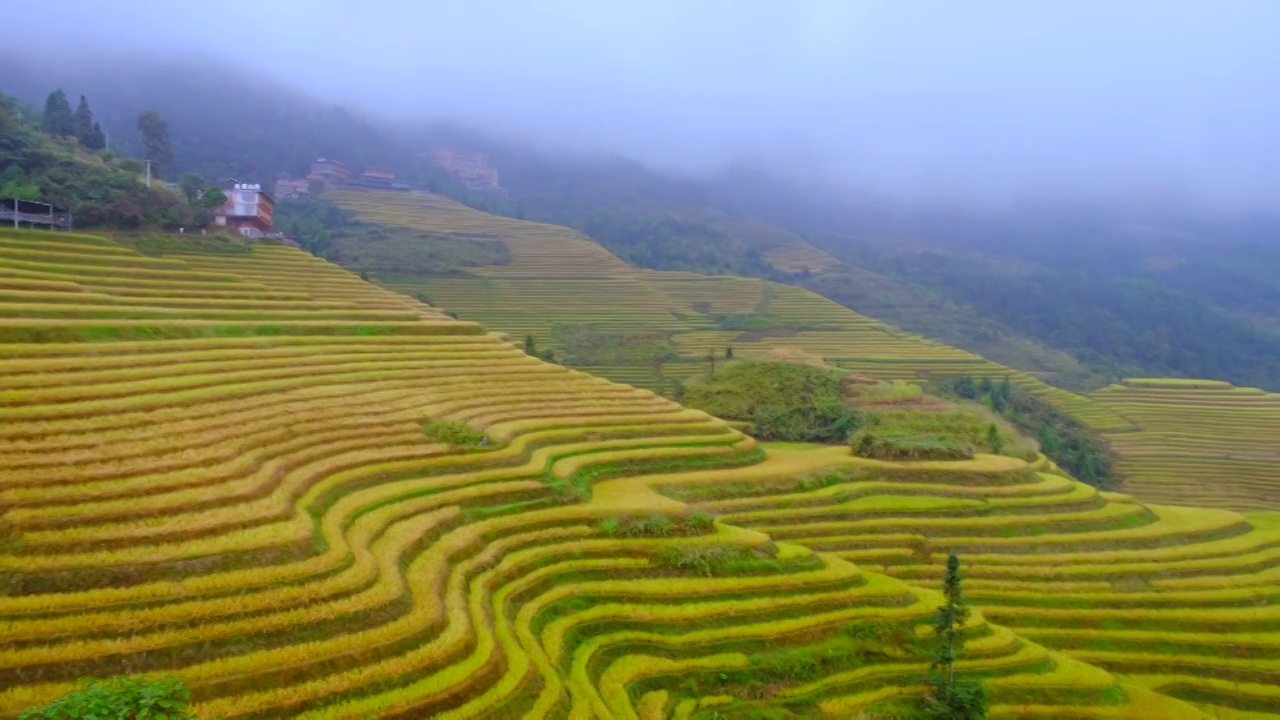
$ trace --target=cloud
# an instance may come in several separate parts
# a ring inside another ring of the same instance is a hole
[[[1262,203],[1280,180],[1280,130],[1274,120],[1280,110],[1280,53],[1272,31],[1280,25],[1280,4],[1269,0],[1182,1],[978,0],[640,1],[561,0],[443,2],[304,0],[217,4],[48,0],[41,5],[61,40],[30,48],[113,48],[137,53],[205,55],[277,78],[311,93],[400,118],[446,117],[560,145],[619,151],[658,164],[700,170],[745,152],[806,172],[903,194],[992,197],[1059,192],[1110,194],[1174,187],[1217,202]]]

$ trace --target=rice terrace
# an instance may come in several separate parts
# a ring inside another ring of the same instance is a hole
[[[510,260],[450,277],[369,277],[282,245],[192,238],[155,247],[124,237],[0,230],[0,484],[3,575],[0,716],[11,717],[67,694],[85,677],[178,678],[199,718],[908,718],[925,691],[948,553],[959,555],[968,604],[954,671],[986,685],[990,718],[1280,718],[1280,493],[1275,489],[1280,402],[1275,395],[1218,384],[1136,380],[1082,397],[977,357],[877,323],[805,291],[757,280],[635,270],[572,230],[486,215],[428,194],[347,193],[338,199],[369,221],[415,225],[505,243]],[[659,395],[668,379],[697,377],[709,348],[730,347],[739,361],[798,354],[877,383],[966,374],[1007,379],[1112,440],[1132,483],[1114,491],[1082,484],[1023,439],[1013,452],[992,428],[994,445],[953,459],[896,460],[861,456],[846,446],[755,440],[747,428]],[[542,360],[518,344],[528,335],[565,357],[586,331],[657,339],[671,348],[655,362],[626,357],[577,369]]]

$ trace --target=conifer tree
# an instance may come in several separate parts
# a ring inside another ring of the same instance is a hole
[[[1002,452],[1004,443],[1003,438],[1000,433],[998,426],[994,423],[990,423],[987,430],[987,439],[993,453],[998,454]]]
[[[73,115],[73,127],[74,133],[82,145],[86,145],[92,138],[94,127],[93,114],[88,104],[86,96],[82,94],[79,99],[78,105]]]
[[[955,662],[959,647],[964,643],[961,634],[962,628],[969,615],[968,605],[964,602],[961,585],[960,561],[956,553],[949,553],[943,584],[944,604],[939,606],[934,622],[935,637],[937,644],[927,680],[928,690],[925,699],[927,716],[941,720],[981,720],[986,717],[987,692],[981,681],[955,678]]]
[[[95,151],[104,149],[106,146],[106,137],[98,122],[92,122],[92,129],[88,137],[82,140],[82,144],[87,148]]]
[[[45,133],[55,136],[70,136],[75,134],[74,117],[65,93],[60,89],[51,92],[46,101],[42,126]]]

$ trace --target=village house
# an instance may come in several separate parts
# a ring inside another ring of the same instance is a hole
[[[379,168],[367,168],[361,174],[358,179],[357,184],[370,187],[378,187],[391,188],[395,183],[395,174],[388,170]]]
[[[352,178],[352,172],[341,162],[324,158],[319,158],[311,165],[310,172],[307,176],[307,181],[318,181],[331,188],[349,183]]]
[[[228,201],[215,212],[215,225],[229,228],[246,237],[260,237],[271,233],[274,207],[274,200],[256,184],[239,183],[232,181],[224,191]]]
[[[480,190],[502,190],[499,183],[497,170],[490,165],[487,155],[481,153],[460,151],[446,148],[434,150],[424,154],[424,156],[456,177],[468,188]]]

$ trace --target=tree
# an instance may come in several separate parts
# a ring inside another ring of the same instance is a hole
[[[988,425],[987,436],[988,443],[991,448],[993,453],[997,454],[1001,453],[1004,445],[1004,441],[998,427],[994,422]]]
[[[724,356],[725,360],[732,360],[734,357],[734,350],[732,346],[728,346],[725,350]]]
[[[710,376],[714,377],[715,373],[716,360],[716,356],[714,350],[709,350],[707,354],[706,359],[709,365],[709,372]]]
[[[86,96],[81,94],[78,105],[73,115],[73,128],[74,134],[83,146],[88,140],[90,140],[93,133],[94,127],[93,115],[88,103]]]
[[[106,148],[106,140],[105,135],[98,122],[92,122],[92,128],[89,134],[86,138],[82,139],[82,143],[87,149],[97,151]]]
[[[189,201],[194,204],[201,196],[205,189],[206,183],[204,178],[197,173],[186,173],[180,179],[178,184],[180,188]]]
[[[226,195],[220,188],[214,187],[209,187],[203,191],[200,203],[206,208],[212,210],[224,205],[227,201]]]
[[[971,400],[978,398],[978,389],[977,385],[972,377],[968,375],[962,375],[954,382],[954,390],[956,394],[962,398]]]
[[[193,720],[196,716],[189,711],[190,690],[176,678],[166,678],[153,682],[131,677],[117,677],[113,679],[92,681],[44,706],[23,711],[20,720],[70,720],[74,718],[90,720],[130,720],[134,718],[149,718],[153,720]]]
[[[986,717],[987,692],[981,681],[955,678],[955,665],[958,645],[963,645],[962,628],[969,615],[969,609],[963,598],[959,557],[953,552],[948,554],[943,584],[944,604],[940,606],[933,622],[937,644],[927,681],[928,689],[925,698],[927,716],[941,720],[980,720]]]
[[[537,356],[536,340],[532,334],[526,336],[524,343],[524,350],[527,355]]]
[[[15,199],[22,200],[39,201],[42,197],[40,189],[37,185],[23,182],[19,180],[13,180],[0,185],[0,200],[8,200]]]
[[[137,126],[144,148],[144,158],[152,162],[154,174],[159,175],[161,169],[171,161],[172,157],[169,132],[167,123],[156,110],[147,110],[140,114],[137,121]]]
[[[55,136],[70,136],[75,134],[75,121],[65,93],[59,89],[51,93],[46,100],[43,119],[43,129],[45,133]]]

